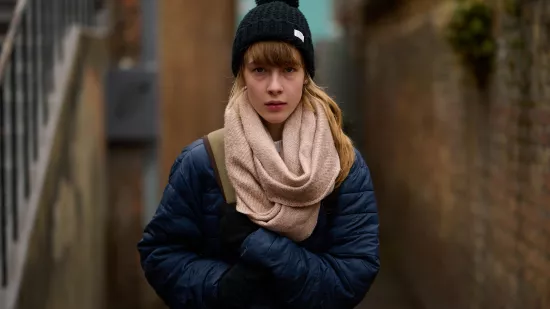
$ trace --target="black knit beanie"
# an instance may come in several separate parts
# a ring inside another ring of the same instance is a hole
[[[238,26],[233,45],[232,60],[232,70],[235,77],[238,73],[240,68],[246,51],[251,44],[261,41],[282,41],[290,43],[298,49],[301,53],[305,63],[306,70],[312,79],[315,74],[315,70],[314,51],[311,34],[308,23],[302,12],[298,9],[299,5],[299,0],[256,0],[257,6],[248,12]]]

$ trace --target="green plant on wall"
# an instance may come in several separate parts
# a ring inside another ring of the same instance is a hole
[[[504,3],[505,12],[509,15],[515,17],[519,17],[521,13],[521,11],[520,0],[505,0]]]
[[[457,5],[447,28],[447,38],[454,51],[458,54],[468,70],[474,74],[479,87],[484,88],[487,84],[493,69],[496,50],[496,43],[493,34],[493,12],[491,8],[481,1],[471,0],[472,1],[462,0]]]

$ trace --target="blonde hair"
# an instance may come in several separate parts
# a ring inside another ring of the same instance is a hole
[[[347,176],[355,160],[355,153],[352,141],[343,131],[343,124],[342,111],[333,99],[319,86],[312,79],[306,72],[306,82],[304,86],[301,103],[313,109],[311,101],[316,98],[321,102],[328,119],[329,124],[340,161],[341,169],[336,181],[336,187],[340,186]],[[234,81],[230,96],[230,100],[244,90],[245,82],[242,74],[244,63],[252,61],[265,65],[281,67],[304,67],[304,63],[301,55],[295,47],[288,43],[277,41],[264,41],[256,43],[249,47],[244,56],[243,65]]]

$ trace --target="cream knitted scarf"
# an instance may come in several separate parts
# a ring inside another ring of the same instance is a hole
[[[225,148],[226,166],[229,178],[236,192],[237,211],[247,215],[252,221],[261,226],[285,236],[295,241],[302,241],[309,237],[316,226],[321,200],[333,190],[336,179],[340,171],[340,162],[326,115],[320,101],[313,101],[314,111],[304,106],[301,102],[285,123],[283,131],[282,148],[280,156],[271,137],[265,128],[259,116],[248,101],[245,90],[230,101],[225,112]]]

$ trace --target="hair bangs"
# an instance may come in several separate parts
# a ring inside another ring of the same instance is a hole
[[[277,67],[303,67],[303,62],[302,57],[298,50],[289,43],[277,41],[261,41],[250,46],[244,56],[245,62],[248,63],[254,63],[258,65],[263,65]]]

